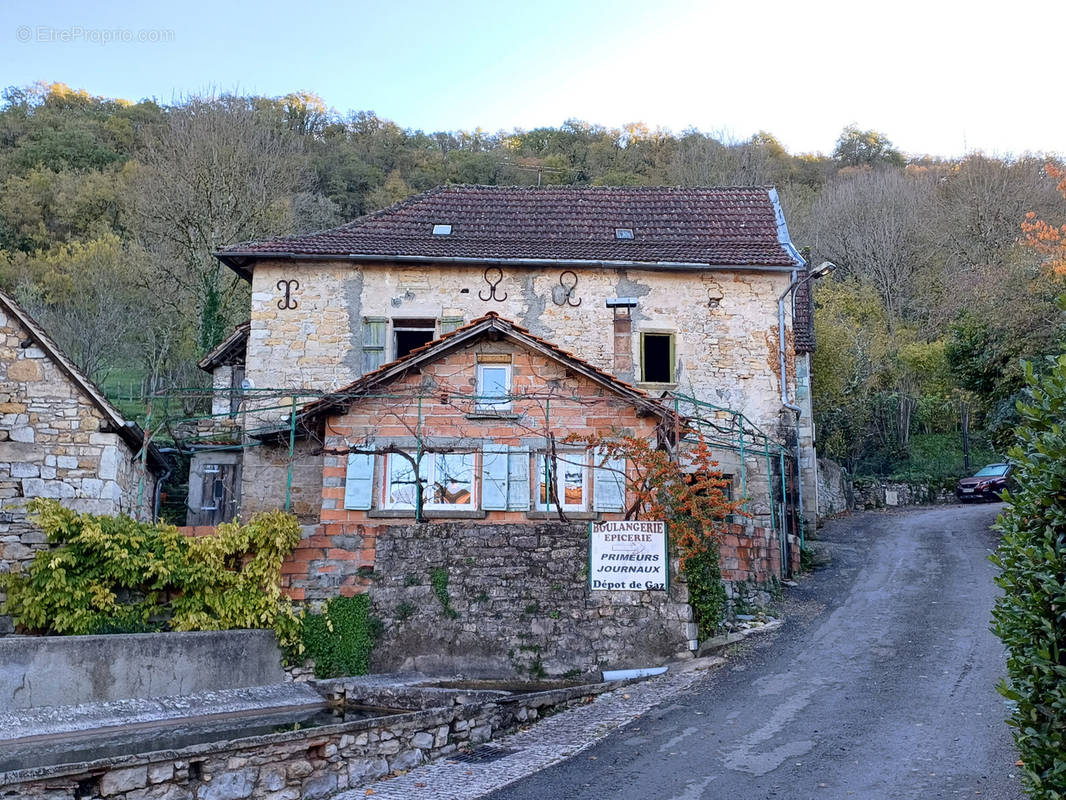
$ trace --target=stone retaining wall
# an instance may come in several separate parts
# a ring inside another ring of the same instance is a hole
[[[585,524],[549,522],[540,524],[473,525],[445,523],[389,527],[387,534],[377,536],[369,589],[375,608],[386,626],[374,654],[374,670],[412,669],[434,673],[461,671],[465,676],[553,675],[659,664],[689,647],[697,637],[685,584],[677,578],[677,563],[672,564],[670,592],[591,591],[588,587],[588,530]],[[447,595],[448,608],[441,602],[441,592]],[[447,577],[447,587],[440,587],[441,575]]]
[[[461,747],[481,743],[549,713],[589,702],[613,685],[596,685],[482,699],[487,693],[449,693],[448,706],[392,716],[190,747],[179,750],[100,760],[74,765],[0,774],[0,785],[17,797],[38,800],[73,800],[90,796],[119,800],[241,800],[252,797],[267,800],[296,800],[322,797],[374,781],[391,772],[410,769],[424,762],[453,754]],[[364,687],[334,682],[324,690],[370,699]]]

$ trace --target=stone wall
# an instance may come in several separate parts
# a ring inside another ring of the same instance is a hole
[[[819,459],[818,506],[819,519],[854,510],[866,510],[889,507],[932,504],[949,504],[957,502],[953,490],[945,486],[911,483],[872,478],[853,480],[841,466],[828,459]]]
[[[435,673],[460,671],[465,675],[525,674],[530,676],[587,673],[597,670],[657,665],[686,650],[697,637],[685,585],[678,580],[675,562],[669,592],[630,592],[590,591],[587,578],[588,528],[580,524],[545,523],[538,525],[427,525],[393,528],[377,542],[370,593],[376,612],[385,623],[384,634],[374,653],[375,670],[410,669]],[[441,601],[441,585],[434,586],[434,572],[447,578],[448,609]]]
[[[103,431],[108,422],[103,413],[41,348],[32,343],[29,333],[15,317],[0,313],[0,573],[24,566],[45,543],[43,534],[26,520],[25,503],[35,497],[56,498],[75,510],[101,514],[129,513],[143,517],[151,515],[156,480],[150,471],[143,475],[140,463],[133,460],[133,453],[117,433]],[[0,634],[10,631],[10,619],[0,616]]]
[[[107,759],[73,765],[0,773],[0,783],[9,794],[29,800],[74,800],[93,796],[121,800],[241,800],[248,798],[291,800],[321,798],[374,781],[391,772],[411,769],[426,761],[451,755],[461,747],[478,744],[548,714],[589,702],[615,685],[602,684],[486,699],[484,692],[464,692],[472,702],[459,702],[453,691],[447,706],[382,718],[366,719],[327,726],[188,747],[181,750]],[[354,683],[335,682],[334,692],[353,700],[374,701]]]
[[[260,511],[283,509],[285,504],[290,459],[288,441],[281,444],[270,442],[244,448],[241,471],[240,519],[246,520],[252,515]],[[306,439],[296,439],[292,461],[291,510],[302,523],[318,523],[322,504],[323,459],[320,442]]]

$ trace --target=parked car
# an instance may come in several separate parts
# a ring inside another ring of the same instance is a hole
[[[957,499],[961,502],[973,500],[998,501],[1011,476],[1012,469],[1010,465],[1005,463],[995,463],[987,465],[970,477],[963,478],[958,481],[955,492]]]

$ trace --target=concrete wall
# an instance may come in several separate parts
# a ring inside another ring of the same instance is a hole
[[[220,689],[267,685],[284,681],[276,639],[271,631],[234,631],[46,637],[6,637],[0,640],[0,712],[40,706],[67,705],[125,699],[173,696]]]

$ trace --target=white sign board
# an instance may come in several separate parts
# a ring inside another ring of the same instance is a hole
[[[666,591],[669,582],[666,530],[665,521],[611,521],[590,524],[590,586],[591,590]]]

